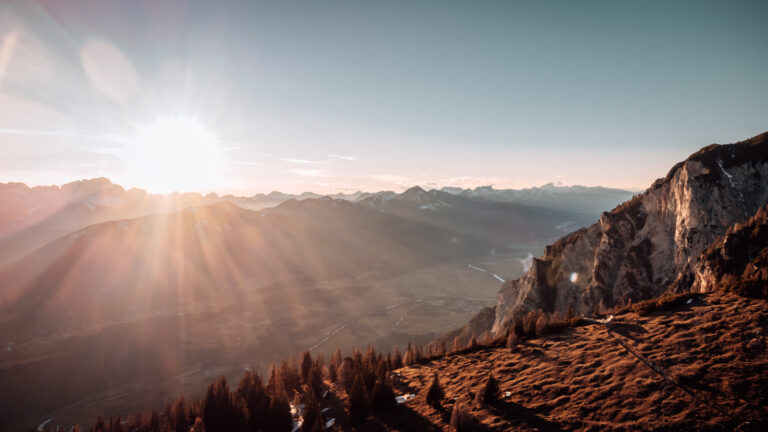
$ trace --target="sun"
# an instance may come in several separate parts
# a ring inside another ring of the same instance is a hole
[[[222,151],[217,138],[213,131],[196,119],[183,117],[169,117],[138,127],[130,139],[121,155],[127,165],[127,173],[132,184],[158,193],[197,191],[213,188],[218,182],[222,166]]]

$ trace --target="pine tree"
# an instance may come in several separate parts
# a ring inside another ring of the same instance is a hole
[[[328,371],[328,378],[332,383],[336,383],[338,380],[337,368],[335,364],[330,364],[327,369]]]
[[[499,384],[497,380],[493,377],[492,372],[488,377],[484,385],[481,390],[478,394],[478,401],[487,404],[493,403],[497,398],[499,391]]]
[[[269,408],[267,419],[267,428],[268,432],[287,432],[292,430],[293,422],[288,401],[281,395],[276,395],[272,397]],[[207,427],[205,432],[208,432]]]
[[[260,378],[255,372],[248,370],[243,376],[235,393],[237,398],[243,401],[248,415],[248,422],[251,430],[258,430],[267,427],[267,420],[269,405],[270,401]]]
[[[476,349],[477,349],[478,344],[477,339],[474,335],[472,335],[469,340],[466,347],[467,350],[472,351]]]
[[[308,351],[303,351],[301,354],[301,376],[302,382],[306,384],[308,379],[310,369],[312,368],[313,363],[311,355]]]
[[[304,402],[302,432],[311,432],[318,417],[320,417],[320,407],[317,399],[314,393],[310,388],[304,395]]]
[[[399,369],[403,367],[403,360],[399,348],[395,348],[394,356],[392,362],[391,369],[394,370]]]
[[[184,397],[180,397],[174,405],[171,410],[173,420],[174,432],[188,432],[191,426],[188,415],[186,404]]]
[[[348,357],[343,360],[341,369],[340,374],[341,381],[345,391],[349,394],[356,378],[359,374],[358,370],[353,359]]]
[[[435,372],[433,376],[432,382],[427,391],[426,396],[426,403],[438,409],[445,395],[443,390],[440,384],[439,379],[437,372]]]
[[[221,377],[209,386],[203,405],[203,421],[206,432],[235,432],[244,430],[246,427],[246,415],[242,406],[235,404],[226,379],[225,377]]]
[[[369,404],[367,400],[363,382],[361,377],[358,374],[354,380],[349,397],[349,410],[350,420],[353,425],[358,425],[364,422],[367,418],[370,412]]]
[[[310,370],[308,374],[307,383],[307,387],[313,392],[315,396],[319,397],[322,392],[322,379],[321,374],[319,369],[319,365],[313,365]]]
[[[373,389],[371,400],[371,408],[374,413],[379,414],[385,413],[396,406],[396,402],[394,392],[390,384],[384,379],[380,378],[377,381]]]
[[[475,418],[464,408],[464,406],[457,402],[453,407],[450,420],[450,425],[458,432],[467,432],[476,430]]]
[[[461,343],[459,336],[455,336],[453,340],[452,347],[451,351],[455,353],[456,352],[461,351],[462,348]]]

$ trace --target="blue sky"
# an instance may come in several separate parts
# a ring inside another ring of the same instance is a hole
[[[642,189],[677,162],[706,144],[734,142],[768,130],[768,38],[766,2],[675,2],[309,1],[246,2],[52,1],[5,2],[0,7],[0,181],[23,181],[32,184],[62,183],[81,178],[106,176],[122,184],[162,192],[172,189],[229,192],[247,194],[277,189],[290,192],[401,189],[412,184],[517,187],[537,185],[551,181]],[[214,138],[217,157],[212,158],[208,143],[169,146],[153,174],[136,166],[166,148],[163,140],[187,140],[189,133],[170,133],[148,140],[143,151],[132,151],[136,138],[157,124],[190,124]],[[196,167],[211,160],[205,175],[194,176]],[[191,167],[186,174],[163,168],[168,165]]]

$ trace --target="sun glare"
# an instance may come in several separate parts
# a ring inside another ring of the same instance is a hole
[[[153,192],[164,193],[175,191],[189,191],[205,189],[217,184],[222,162],[222,154],[217,137],[210,129],[197,120],[183,117],[174,117],[160,120],[138,128],[134,136],[130,139],[123,155],[128,167],[129,175],[133,184],[148,189]]]

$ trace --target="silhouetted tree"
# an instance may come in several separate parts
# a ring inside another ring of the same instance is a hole
[[[290,405],[286,399],[281,395],[274,395],[271,400],[269,410],[267,424],[267,430],[270,432],[284,432],[291,431],[293,424],[293,422],[290,410]]]
[[[476,428],[476,422],[473,416],[460,403],[456,402],[453,407],[450,420],[450,425],[458,432],[465,432],[474,431]]]
[[[307,387],[313,392],[315,396],[319,397],[322,392],[322,387],[323,387],[321,374],[318,365],[313,365],[310,369],[307,380]]]
[[[390,367],[392,370],[399,369],[403,367],[403,360],[399,348],[395,348],[394,357],[393,355],[392,363]]]
[[[173,419],[173,426],[175,432],[188,432],[191,426],[185,398],[181,396],[173,406],[171,410],[171,415]]]
[[[471,351],[477,349],[478,344],[477,339],[474,335],[472,335],[469,340],[467,344],[466,349]]]
[[[350,420],[353,425],[358,425],[365,421],[369,415],[370,411],[363,382],[361,377],[358,374],[354,381],[349,397],[349,410]]]
[[[451,351],[453,352],[457,352],[461,350],[462,349],[461,342],[459,336],[455,336],[453,340]]]
[[[351,392],[354,382],[356,378],[359,374],[354,361],[351,357],[348,357],[343,360],[340,373],[341,382],[345,390],[348,394]]]
[[[221,377],[209,386],[203,405],[203,420],[206,432],[228,432],[241,431],[245,429],[245,416],[240,406],[235,404],[226,379],[225,377]]]
[[[428,404],[436,408],[440,408],[440,404],[443,399],[445,395],[443,390],[440,384],[439,379],[437,372],[435,372],[433,376],[432,382],[427,391],[425,399]]]
[[[331,382],[335,383],[338,381],[337,366],[334,364],[330,364],[327,369],[328,373],[328,378]]]
[[[314,393],[311,389],[308,389],[304,396],[303,422],[302,427],[302,432],[311,432],[318,417],[320,417],[320,407],[317,399]]]
[[[237,399],[243,401],[248,414],[248,422],[251,430],[255,431],[267,427],[267,420],[270,401],[260,378],[255,372],[248,370],[243,376],[235,393]]]
[[[373,389],[371,400],[371,408],[374,413],[379,414],[383,414],[396,406],[396,402],[394,392],[390,384],[384,379],[379,378],[377,381]]]
[[[300,370],[302,382],[306,384],[308,379],[310,369],[312,368],[313,363],[311,355],[308,351],[303,351],[301,354],[301,372]]]
[[[497,398],[499,391],[499,384],[497,380],[493,377],[492,372],[488,377],[485,383],[481,389],[478,393],[477,400],[482,403],[489,404],[497,400]]]

